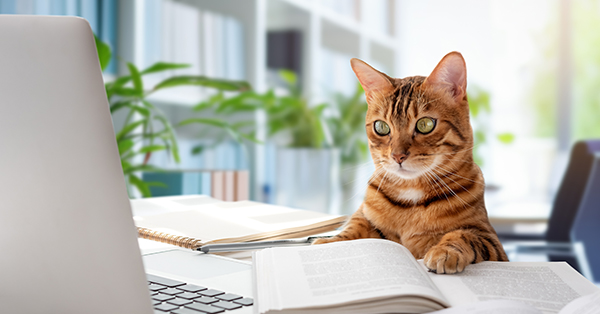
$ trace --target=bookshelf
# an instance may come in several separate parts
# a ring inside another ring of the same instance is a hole
[[[349,65],[349,58],[357,57],[392,75],[397,74],[400,49],[392,18],[399,9],[394,0],[148,0],[55,0],[51,1],[11,0],[0,0],[0,14],[35,14],[78,15],[88,19],[95,33],[112,46],[114,53],[110,68],[104,79],[111,80],[116,73],[129,73],[124,61],[131,61],[142,69],[158,61],[193,64],[191,68],[165,74],[192,74],[249,81],[258,92],[266,91],[271,84],[267,60],[267,40],[269,32],[292,31],[301,33],[300,74],[302,91],[312,105],[327,101],[334,92],[352,93],[357,83]],[[230,143],[215,149],[211,158],[193,156],[189,150],[198,139],[198,132],[193,127],[179,130],[182,163],[177,165],[157,154],[152,159],[161,167],[186,169],[201,168],[236,170],[249,169],[253,180],[251,198],[264,202],[263,187],[274,177],[270,159],[274,154],[271,145],[254,145],[240,150]],[[207,96],[208,90],[184,87],[156,93],[151,100],[161,108],[174,123],[189,117],[191,107]],[[165,77],[159,75],[145,77],[145,86],[151,86]],[[265,115],[259,112],[253,117],[260,125],[264,125]],[[257,132],[258,139],[266,139],[265,126]]]
[[[119,54],[124,60],[133,60],[139,65],[147,65],[159,59],[163,61],[194,63],[190,71],[197,74],[248,80],[257,91],[266,91],[269,87],[267,61],[267,36],[269,32],[293,30],[302,34],[301,72],[301,83],[305,96],[313,103],[325,101],[335,92],[352,92],[357,82],[349,66],[349,58],[357,57],[392,75],[398,72],[398,56],[401,48],[395,35],[392,16],[398,8],[393,1],[385,0],[243,0],[149,0],[119,1],[120,31],[125,33],[120,37]],[[173,94],[157,94],[154,101],[164,105],[166,111],[175,119],[189,111],[189,107],[197,102],[203,94],[196,89],[182,89]],[[268,179],[267,174],[266,148],[261,145],[250,148],[250,170],[254,188],[251,197],[256,200],[263,201],[262,188]],[[238,33],[233,40],[238,41],[235,51],[229,51],[234,43],[222,42],[232,40],[231,33],[224,32],[219,22],[207,25],[207,13],[222,19],[231,19],[238,23]],[[233,75],[215,67],[232,62],[243,68]],[[180,37],[165,35],[166,23],[171,23],[171,33],[179,27]],[[184,17],[171,22],[166,15],[170,12]],[[191,20],[186,12],[197,11],[198,22]],[[184,54],[194,49],[198,49],[198,56]],[[266,130],[258,130],[258,137],[264,139]],[[255,118],[260,122],[265,119],[259,112]],[[185,132],[180,135],[184,138],[194,136]],[[180,45],[184,53],[174,54]],[[157,27],[152,19],[156,20],[163,27]],[[157,54],[156,49],[162,49],[162,53]],[[229,36],[218,36],[219,32]],[[184,16],[188,16],[188,25]],[[197,23],[197,28],[191,26]]]

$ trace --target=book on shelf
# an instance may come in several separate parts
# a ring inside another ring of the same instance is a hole
[[[415,259],[408,249],[395,242],[379,239],[362,239],[313,246],[270,248],[253,253],[257,313],[424,313],[457,306],[485,308],[487,303],[481,301],[496,300],[520,302],[523,308],[528,308],[535,313],[556,313],[574,299],[600,291],[597,287],[564,262],[485,262],[469,265],[462,273],[438,275],[428,271],[422,262]]]
[[[284,239],[301,238],[334,230],[343,224],[347,217],[261,203],[250,201],[228,202],[220,201],[205,195],[188,196],[161,197],[131,200],[132,209],[134,214],[134,221],[138,229],[138,237],[170,244],[194,250],[206,244],[223,243],[232,243]]]
[[[187,170],[170,170],[158,172],[143,172],[143,178],[146,182],[161,183],[161,185],[156,184],[151,186],[150,190],[153,196],[195,195],[196,194],[208,195],[219,200],[230,201],[241,201],[249,199],[249,170],[200,170],[189,169]]]

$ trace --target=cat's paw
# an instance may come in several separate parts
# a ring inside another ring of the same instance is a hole
[[[450,274],[462,272],[469,262],[464,254],[449,246],[437,245],[429,250],[425,255],[424,262],[429,270],[438,274]]]
[[[336,237],[327,237],[325,238],[319,238],[313,241],[312,244],[312,245],[319,244],[333,243],[334,242],[343,241],[343,239]]]

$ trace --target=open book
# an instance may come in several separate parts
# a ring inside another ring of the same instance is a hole
[[[461,274],[439,275],[427,271],[421,261],[417,261],[405,247],[392,241],[377,239],[362,239],[305,247],[270,248],[254,253],[254,268],[258,313],[422,313],[489,300],[515,300],[530,306],[544,313],[556,313],[567,304],[573,300],[600,290],[564,262],[529,263],[487,262],[470,265]]]
[[[248,201],[230,202],[219,201],[209,197],[200,195],[196,196],[158,197],[131,201],[135,224],[138,228],[138,237],[171,244],[190,249],[196,249],[202,245],[214,243],[231,243],[296,238],[309,236],[334,230],[343,224],[346,217],[284,207]]]

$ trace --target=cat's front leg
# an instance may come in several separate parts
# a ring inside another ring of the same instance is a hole
[[[430,270],[439,274],[449,274],[462,272],[467,265],[484,261],[508,261],[505,253],[496,235],[490,232],[490,233],[467,229],[463,229],[450,232],[444,235],[438,244],[429,249],[424,258],[424,263]]]
[[[380,234],[377,230],[363,214],[363,205],[361,205],[357,211],[352,215],[346,223],[342,231],[337,235],[330,238],[323,238],[315,240],[312,244],[321,244],[342,241],[358,239],[363,238],[381,238]]]

